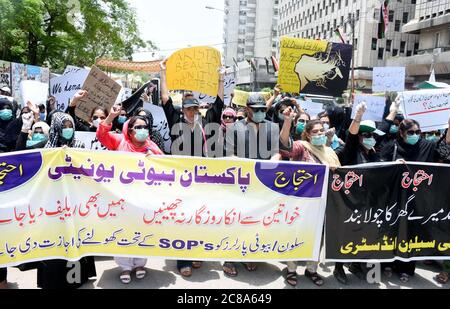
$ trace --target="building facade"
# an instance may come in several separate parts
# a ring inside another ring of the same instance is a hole
[[[224,40],[225,44],[224,49],[224,59],[225,65],[236,68],[237,72],[237,85],[247,85],[258,88],[262,88],[268,86],[272,86],[277,82],[273,70],[268,72],[266,60],[277,53],[277,44],[278,4],[279,0],[225,0]],[[247,60],[253,60],[257,70],[253,70]]]
[[[450,83],[450,0],[417,0],[415,18],[407,24],[403,26],[403,32],[409,34],[414,34],[419,36],[419,46],[417,55],[388,60],[388,64],[392,66],[405,66],[407,71],[408,76],[412,77],[415,83],[419,83],[429,79],[433,67],[438,81]]]
[[[417,55],[419,51],[419,36],[415,33],[403,33],[401,28],[415,18],[416,0],[391,0],[389,4],[389,25],[384,39],[377,39],[382,3],[385,1],[369,0],[280,0],[280,18],[278,28],[280,37],[285,36],[314,39],[322,39],[334,42],[342,42],[335,33],[335,29],[340,28],[346,43],[352,44],[352,21],[354,21],[355,55],[354,63],[355,67],[355,81],[356,89],[367,90],[372,89],[372,71],[374,67],[386,66],[388,59]]]

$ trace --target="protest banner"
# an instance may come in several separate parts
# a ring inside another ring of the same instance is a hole
[[[24,103],[30,102],[37,106],[41,105],[45,105],[48,97],[48,84],[33,80],[23,80],[20,84],[20,90],[22,98]]]
[[[372,92],[397,92],[405,90],[405,85],[406,71],[405,67],[375,67],[373,70],[373,79]]]
[[[224,102],[225,106],[229,106],[231,103],[232,98],[232,94],[236,86],[236,81],[234,75],[234,73],[229,73],[231,74],[226,74],[224,80]],[[211,96],[197,92],[193,92],[194,96],[199,102],[203,103],[214,104],[216,100],[217,96]]]
[[[180,93],[170,93],[169,95],[172,100],[173,104],[176,105],[181,105],[183,100],[183,95]]]
[[[0,200],[9,202],[0,204],[0,267],[14,266],[27,262],[54,259],[78,260],[83,256],[153,257],[169,259],[188,259],[202,261],[288,261],[293,260],[318,261],[324,220],[328,173],[326,166],[285,162],[272,162],[231,159],[216,160],[207,158],[154,156],[147,159],[144,154],[116,152],[98,152],[70,149],[47,149],[0,155],[0,161],[5,163],[0,184]]]
[[[0,60],[0,88],[7,87],[11,88],[11,63],[9,62],[4,61]]]
[[[402,100],[402,109],[407,119],[413,119],[419,122],[423,132],[428,132],[436,130],[448,128],[448,121],[450,113],[450,88],[445,89],[425,90],[403,92],[399,94]]]
[[[352,56],[352,46],[347,44],[333,43],[321,40],[304,39],[283,37],[281,39],[280,69],[278,78],[278,82],[283,92],[313,94],[338,97],[347,89]]]
[[[266,100],[266,102],[269,98],[270,100],[271,94],[270,92],[257,92],[259,93],[253,92],[247,92],[239,90],[234,90],[234,95],[232,103],[239,106],[246,107],[247,105],[247,101],[250,95],[255,94],[259,94],[263,96]]]
[[[170,90],[183,90],[196,91],[211,96],[217,96],[219,84],[219,69],[221,66],[221,54],[217,49],[209,47],[192,47],[175,52],[167,61],[167,85]]]
[[[301,108],[308,114],[312,117],[315,117],[320,113],[324,111],[324,107],[322,103],[315,103],[311,101],[307,100],[308,101],[298,100],[297,101],[298,103]]]
[[[405,164],[388,163],[337,169],[330,177],[330,185],[326,217],[326,261],[350,262],[379,261],[389,262],[396,260],[406,261],[425,260],[450,260],[450,205],[447,200],[450,189],[450,182],[441,180],[447,179],[450,172],[450,166],[446,165],[409,163]]]
[[[96,151],[101,150],[107,150],[107,148],[100,143],[96,136],[96,132],[85,132],[77,131],[75,134],[75,138],[79,141],[85,144],[85,149],[90,150]]]
[[[61,76],[50,79],[50,95],[55,97],[56,102],[55,105],[56,109],[65,112],[77,91],[81,90],[84,83],[86,79],[89,74],[89,70],[69,70],[66,68],[66,73]]]
[[[102,107],[110,110],[115,103],[120,91],[121,86],[114,81],[98,68],[94,66],[91,70],[83,85],[82,89],[88,91],[88,98],[80,100],[80,102],[77,106],[77,116],[89,123],[91,120],[91,114],[94,109]]]
[[[172,140],[171,139],[169,125],[166,116],[162,107],[152,104],[148,103],[144,103],[143,107],[151,113],[153,117],[153,130],[154,130],[160,133],[163,139],[164,143],[164,149],[161,149],[166,153],[171,153]]]
[[[385,109],[386,105],[386,99],[384,96],[358,95],[355,96],[355,101],[353,105],[355,107],[359,105],[360,103],[365,102],[367,107],[367,109],[362,119],[363,121],[367,120],[371,120],[377,122],[382,122]],[[356,108],[352,108],[352,119],[354,119],[356,115]]]

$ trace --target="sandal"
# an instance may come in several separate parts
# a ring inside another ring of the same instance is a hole
[[[246,269],[247,271],[252,272],[256,271],[257,269],[257,264],[255,263],[242,263]]]
[[[298,276],[297,272],[291,272],[287,271],[286,280],[286,281],[290,286],[295,287],[297,286],[298,282]]]
[[[401,273],[399,276],[399,280],[403,283],[408,283],[410,281],[410,277],[409,275],[405,273]]]
[[[131,271],[123,271],[120,276],[120,281],[124,284],[130,284],[131,282]]]
[[[324,281],[322,277],[316,272],[317,273],[312,273],[307,270],[305,272],[305,276],[311,280],[316,286],[320,286],[319,287],[324,285]]]
[[[236,268],[234,264],[235,263],[227,262],[223,264],[223,270],[224,274],[228,277],[237,277],[238,273]]]
[[[443,285],[448,283],[449,279],[449,273],[445,272],[441,272],[443,273],[438,274],[434,279],[436,282]]]
[[[145,278],[146,274],[147,274],[146,270],[142,267],[136,269],[136,278],[140,280]]]
[[[192,262],[192,268],[195,269],[200,269],[202,267],[203,263],[204,262]]]
[[[184,267],[179,270],[181,275],[186,278],[188,278],[192,276],[192,267],[187,266],[189,267]]]

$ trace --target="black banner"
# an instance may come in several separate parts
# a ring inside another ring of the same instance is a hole
[[[446,165],[408,164],[394,164],[363,166],[339,169],[330,174],[330,183],[326,216],[326,259],[332,261],[365,261],[370,260],[387,261],[400,260],[404,261],[421,260],[435,260],[450,259],[450,166]]]

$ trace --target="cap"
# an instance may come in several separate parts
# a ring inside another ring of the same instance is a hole
[[[385,134],[385,133],[377,129],[375,122],[371,120],[365,120],[367,121],[362,121],[360,125],[360,129],[359,132],[362,133],[366,133],[366,132],[370,133],[374,133],[380,136],[384,136]]]
[[[248,99],[247,102],[247,106],[251,108],[266,108],[266,102],[264,98],[261,94],[251,94]]]
[[[183,101],[182,106],[183,108],[198,107],[200,106],[200,102],[199,104],[198,100],[194,99],[188,99]]]

